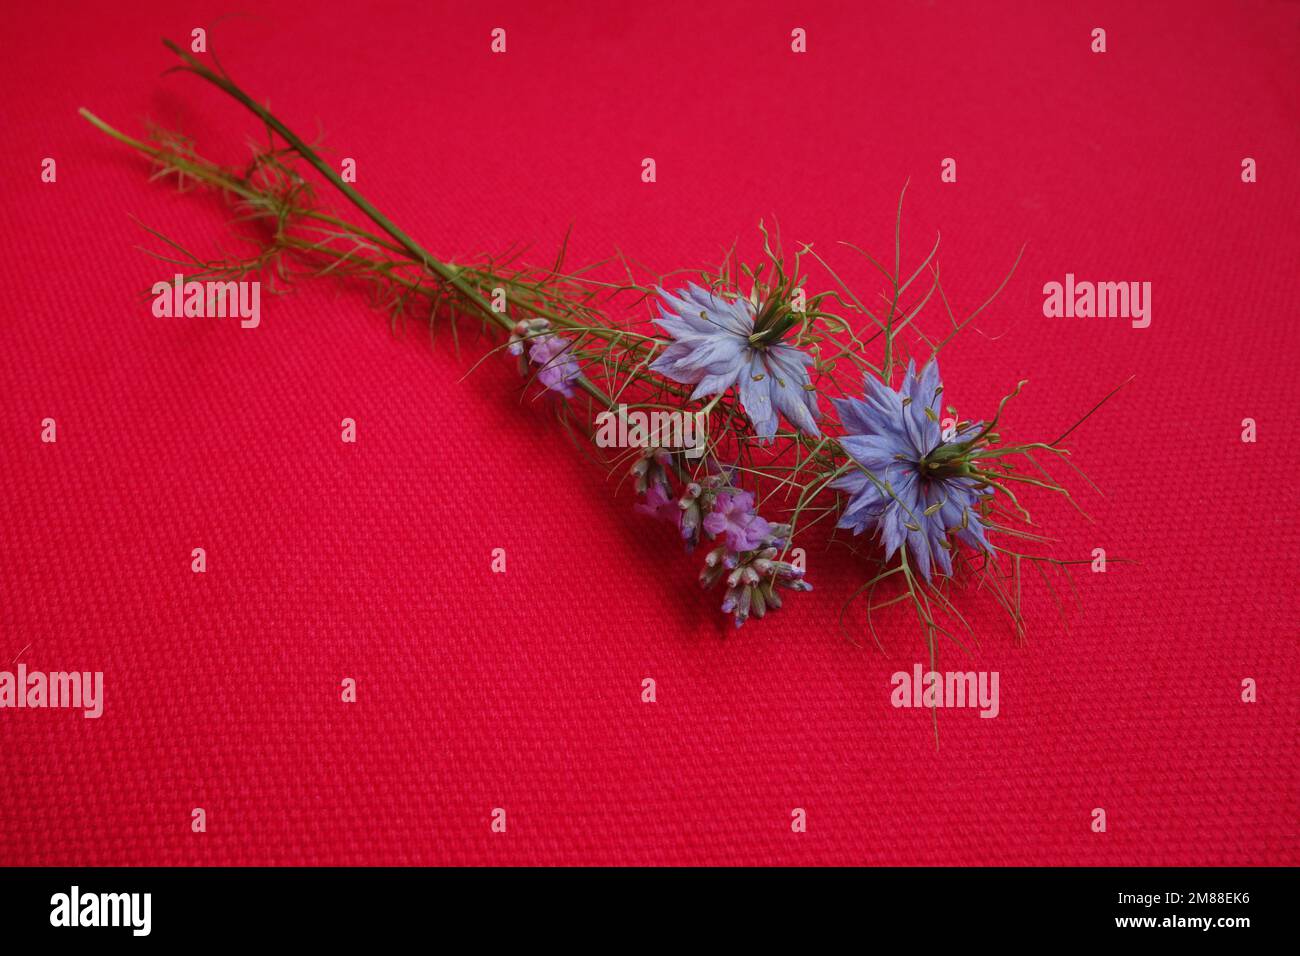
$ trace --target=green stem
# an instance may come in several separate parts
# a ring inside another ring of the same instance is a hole
[[[187,69],[222,90],[254,114],[322,175],[350,201],[416,260],[456,290],[482,314],[508,332],[513,331],[513,322],[505,315],[493,309],[477,290],[463,280],[456,269],[433,256],[346,182],[309,146],[274,115],[230,80],[212,71],[170,40],[163,39],[164,46],[183,60]],[[156,156],[157,151],[112,129],[84,109],[82,115],[107,134],[135,148]],[[576,380],[582,389],[608,407],[612,407],[612,401],[601,389],[583,375]],[[247,196],[243,190],[235,188],[236,193]]]
[[[456,270],[431,255],[345,181],[307,144],[268,110],[228,79],[215,73],[170,40],[163,39],[164,45],[184,61],[187,69],[225,92],[253,113],[311,165],[360,210],[420,262],[461,293],[487,316],[510,331],[514,325],[504,314],[497,312],[470,286],[461,279]]]

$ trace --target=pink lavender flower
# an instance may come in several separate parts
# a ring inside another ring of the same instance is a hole
[[[633,509],[638,513],[660,520],[665,520],[680,528],[683,511],[678,502],[670,497],[664,485],[656,483],[649,486],[645,493],[645,500],[636,504]]]
[[[788,310],[766,309],[756,324],[756,308],[746,299],[726,299],[692,283],[675,295],[660,288],[655,290],[668,307],[656,321],[674,340],[650,368],[677,382],[695,385],[691,400],[723,393],[733,385],[738,385],[741,403],[760,439],[774,439],[780,413],[798,430],[814,436],[821,434],[815,421],[820,415],[807,367],[813,364],[813,357],[779,340],[794,325]]]
[[[755,513],[753,494],[733,491],[719,494],[714,503],[712,512],[703,520],[704,529],[714,538],[724,534],[728,546],[732,551],[741,552],[756,549],[772,529],[769,523]]]
[[[938,411],[942,389],[937,361],[932,359],[918,376],[911,361],[898,391],[867,375],[864,399],[834,400],[847,433],[839,442],[859,468],[832,482],[832,487],[849,492],[849,502],[837,525],[858,534],[868,530],[877,530],[889,560],[904,542],[922,576],[929,581],[933,565],[946,575],[952,573],[949,533],[982,551],[990,550],[977,504],[991,489],[969,474],[975,438],[981,434],[982,423],[967,424],[949,442],[942,439]]]
[[[576,379],[580,373],[579,365],[568,350],[572,344],[568,339],[556,334],[551,334],[542,337],[531,345],[529,355],[533,362],[541,367],[537,377],[546,388],[560,393],[567,397],[572,397],[573,391],[570,383]]]
[[[573,395],[572,383],[581,375],[581,369],[571,350],[572,342],[563,336],[549,331],[550,325],[544,318],[518,322],[508,344],[509,353],[520,357],[521,374],[526,374],[527,362],[522,358],[525,345],[528,342],[528,358],[539,367],[537,379],[549,390],[557,392],[570,399]]]

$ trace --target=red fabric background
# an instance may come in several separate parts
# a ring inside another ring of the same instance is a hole
[[[0,711],[0,862],[11,864],[581,863],[1260,864],[1298,862],[1295,438],[1290,406],[1297,354],[1298,7],[1285,4],[655,4],[580,9],[570,4],[271,4],[233,19],[221,3],[124,5],[30,3],[9,11],[0,66],[4,87],[0,374],[0,668],[104,670],[107,713],[97,722],[66,711]],[[889,674],[924,658],[912,621],[896,614],[879,649],[846,641],[835,620],[865,571],[842,547],[809,554],[814,594],[794,596],[778,615],[731,635],[665,530],[632,515],[630,495],[573,452],[500,361],[462,379],[483,343],[429,342],[418,326],[395,338],[358,291],[323,281],[263,303],[263,325],[155,319],[138,293],[172,272],[137,249],[152,242],[129,217],[210,251],[227,236],[221,204],[146,181],[147,166],[75,117],[80,105],[133,132],[146,115],[191,133],[204,150],[233,158],[254,128],[235,105],[191,77],[158,75],[172,62],[157,39],[185,37],[203,24],[227,70],[291,123],[358,161],[360,190],[445,258],[529,241],[548,258],[571,222],[575,262],[620,249],[656,272],[714,262],[736,236],[753,253],[757,219],[776,214],[787,238],[813,242],[853,275],[837,239],[889,254],[897,193],[910,176],[904,247],[916,263],[941,229],[944,284],[960,309],[978,304],[1028,242],[1021,268],[989,315],[945,353],[946,397],[979,418],[1022,376],[1032,381],[1005,429],[1009,437],[1045,437],[1132,373],[1137,381],[1076,436],[1078,459],[1107,496],[1082,495],[1093,525],[1039,494],[1035,509],[1069,556],[1100,546],[1139,563],[1076,576],[1081,598],[1067,635],[1040,594],[1025,648],[977,596],[968,603],[983,638],[974,667],[1001,672],[1001,717],[943,712],[937,753],[929,713],[889,707]],[[1153,282],[1153,325],[1041,316],[1042,284],[1064,276]],[[487,52],[493,26],[509,29],[508,55]],[[358,679],[359,703],[339,703],[339,680]],[[359,421],[358,445],[339,443],[342,417]],[[508,574],[489,573],[491,548],[507,548]],[[808,29],[809,53],[789,52],[792,27]],[[489,832],[491,808],[508,808],[508,833]],[[944,156],[958,158],[958,184],[939,183]],[[1093,26],[1107,28],[1109,53],[1088,51]],[[658,183],[639,182],[642,156],[658,159]],[[58,159],[57,184],[38,181],[42,157]],[[1259,183],[1240,182],[1242,157],[1258,160]],[[43,417],[58,420],[58,444],[38,440]],[[188,570],[194,546],[208,550],[208,574]],[[1244,676],[1259,681],[1259,703],[1239,701]],[[1240,442],[1242,418],[1258,419],[1258,444]],[[808,809],[808,833],[791,833],[791,808]],[[658,680],[658,703],[639,702],[645,676]],[[1107,809],[1109,832],[1090,832],[1092,808]],[[190,809],[202,806],[210,829],[191,833]]]

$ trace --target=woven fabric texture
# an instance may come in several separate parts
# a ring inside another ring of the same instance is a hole
[[[256,15],[224,18],[221,3],[25,4],[8,11],[3,47],[5,200],[0,206],[0,669],[103,671],[105,714],[0,709],[0,864],[1293,864],[1299,862],[1296,441],[1290,415],[1297,357],[1300,8],[1287,4],[710,4],[259,4]],[[939,666],[1000,673],[1000,716],[955,710],[932,714],[890,706],[890,675],[928,657],[905,608],[882,614],[878,649],[859,615],[839,616],[867,568],[843,547],[809,549],[811,592],[734,634],[666,529],[633,514],[630,490],[575,452],[503,358],[469,369],[492,343],[467,327],[457,343],[413,323],[395,335],[357,287],[320,280],[263,300],[260,328],[223,320],[154,318],[145,291],[174,271],[138,248],[161,248],[134,220],[209,253],[230,239],[222,200],[147,181],[148,165],[77,118],[79,105],[132,132],[148,117],[192,135],[203,152],[236,161],[257,129],[233,102],[171,66],[158,37],[185,38],[200,25],[229,73],[289,122],[357,163],[358,189],[438,254],[451,259],[525,243],[547,260],[573,225],[572,262],[598,261],[617,249],[655,273],[716,263],[733,240],[755,255],[759,218],[776,219],[788,244],[810,241],[852,282],[868,274],[841,239],[891,257],[895,208],[905,181],[904,262],[919,263],[941,230],[941,276],[957,310],[973,310],[1026,252],[998,302],[944,352],[945,399],[981,418],[1022,378],[1030,381],[1004,423],[1008,439],[1052,437],[1128,376],[1136,379],[1070,440],[1101,497],[1072,481],[1091,522],[1044,493],[1028,497],[1062,556],[1110,555],[1107,573],[1076,572],[1063,624],[1042,585],[1029,586],[1030,641],[1019,647],[986,594],[962,598],[980,640],[971,657],[947,647]],[[1081,279],[1152,282],[1152,321],[1043,317],[1043,284]],[[489,52],[492,28],[507,29],[507,53]],[[357,421],[356,445],[340,442],[341,419]],[[790,51],[793,28],[807,30],[807,54]],[[207,573],[191,573],[193,548],[207,550]],[[492,548],[506,549],[507,573],[491,572]],[[657,160],[657,183],[640,181],[643,158]],[[1094,27],[1107,30],[1107,52],[1089,50]],[[40,181],[43,158],[56,159],[57,182]],[[492,809],[507,810],[506,833],[491,832]],[[1257,161],[1258,182],[1241,181],[1243,158]],[[339,700],[344,678],[357,681],[357,702]],[[41,442],[43,419],[57,421],[57,443]],[[807,833],[791,832],[793,809],[807,811]],[[1243,418],[1257,421],[1257,442],[1241,441]],[[958,182],[939,181],[950,156]]]

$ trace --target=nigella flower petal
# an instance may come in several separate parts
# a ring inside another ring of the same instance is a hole
[[[958,536],[973,548],[985,552],[991,552],[992,548],[985,536],[985,529],[982,520],[972,513],[968,514],[967,528],[961,531]]]
[[[655,321],[676,336],[678,328],[684,328],[692,333],[708,334],[715,329],[716,323],[710,321],[707,316],[701,316],[701,310],[685,299],[672,294],[661,288],[655,290],[668,309],[661,308],[661,316]]]
[[[907,516],[895,505],[883,509],[877,522],[880,529],[880,540],[884,547],[886,560],[891,559],[905,540],[907,531],[903,524]]]
[[[913,390],[916,384],[917,378],[914,359],[909,359],[899,391],[900,396],[910,398]]]
[[[832,398],[831,402],[841,423],[848,432],[864,435],[871,434],[875,428],[871,415],[871,408],[866,402],[851,398],[838,399]]]
[[[885,491],[886,504],[881,514],[880,521],[882,532],[882,540],[886,549],[886,559],[890,559],[906,539],[909,523],[915,523],[914,516],[922,510],[917,505],[917,475],[909,473],[898,482],[890,481]]]
[[[842,528],[850,528],[857,534],[878,522],[889,503],[887,492],[872,485],[870,488],[863,488],[850,502],[841,515],[838,526]]]
[[[930,360],[915,379],[910,394],[913,404],[938,410],[934,400],[940,387],[940,379],[937,358]]]
[[[932,557],[929,539],[922,526],[921,530],[906,529],[907,533],[906,537],[908,549],[913,559],[914,570],[918,570],[926,581],[931,580],[931,573]]]
[[[918,530],[909,529],[908,538],[909,549],[915,558],[917,566],[927,581],[931,580],[931,565],[936,566],[943,574],[951,574],[951,563],[947,549],[941,543],[946,537],[942,523],[935,520],[937,513],[926,515],[929,509],[945,500],[946,490],[941,482],[922,482],[919,486],[917,502],[917,513],[913,515],[913,523]]]
[[[687,299],[699,313],[703,313],[709,317],[704,320],[715,326],[721,325],[726,331],[747,338],[753,331],[753,315],[747,300],[729,299],[716,295],[711,291],[694,284],[688,284],[685,294]]]
[[[935,533],[932,529],[926,532],[930,552],[935,568],[943,575],[952,575],[952,567],[950,551],[941,544],[945,539],[944,535]]]
[[[693,322],[674,313],[661,310],[660,314],[652,321],[676,339],[698,334],[705,334],[710,330],[707,325],[701,323],[697,316]]]
[[[725,370],[735,370],[745,359],[744,340],[737,337],[727,336],[717,336],[710,338],[700,336],[680,341],[690,350],[690,356],[679,361],[681,365],[715,373]]]
[[[693,284],[689,284],[680,294],[674,295],[661,288],[656,289],[657,294],[672,308],[673,315],[665,314],[662,318],[675,319],[690,328],[693,332],[708,336],[723,332],[746,339],[752,331],[753,319],[745,305],[715,295],[711,292]]]
[[[939,401],[939,384],[937,360],[932,359],[914,381],[909,396],[911,400],[907,408],[918,439],[917,446],[922,455],[927,454],[939,444],[941,439],[940,417],[938,413]]]
[[[814,363],[812,357],[790,346],[779,344],[768,348],[767,363],[773,378],[771,389],[777,408],[800,431],[813,436],[821,436],[815,420],[821,416],[816,403],[815,392],[808,387],[810,383],[806,368]]]
[[[667,347],[664,351],[651,365],[651,369],[675,381],[686,384],[692,384],[707,373],[691,362],[692,352],[689,346],[680,342],[675,342]]]
[[[729,369],[716,374],[707,372],[699,381],[690,398],[694,401],[709,395],[719,394],[734,384],[743,367],[739,362],[735,369]]]
[[[934,444],[928,441],[928,436],[923,426],[926,419],[921,409],[914,407],[916,403],[913,396],[917,389],[917,380],[914,361],[910,360],[900,391],[900,404],[902,408],[902,422],[905,434],[919,458],[925,455],[933,448]]]
[[[884,435],[845,435],[840,442],[841,446],[860,466],[878,473],[883,473],[885,469],[896,462],[897,442]]]
[[[751,349],[751,354],[746,368],[741,371],[738,379],[741,402],[745,412],[753,424],[756,432],[760,439],[770,440],[774,438],[777,426],[777,417],[772,403],[768,370],[760,352]]]
[[[861,434],[884,434],[895,435],[904,440],[906,435],[903,423],[904,411],[900,395],[869,375],[864,377],[865,387],[863,400],[852,399],[834,400],[843,425],[849,432]]]
[[[846,491],[851,495],[857,495],[866,492],[868,488],[874,488],[875,486],[870,477],[861,470],[856,470],[845,473],[830,483],[829,488]]]

